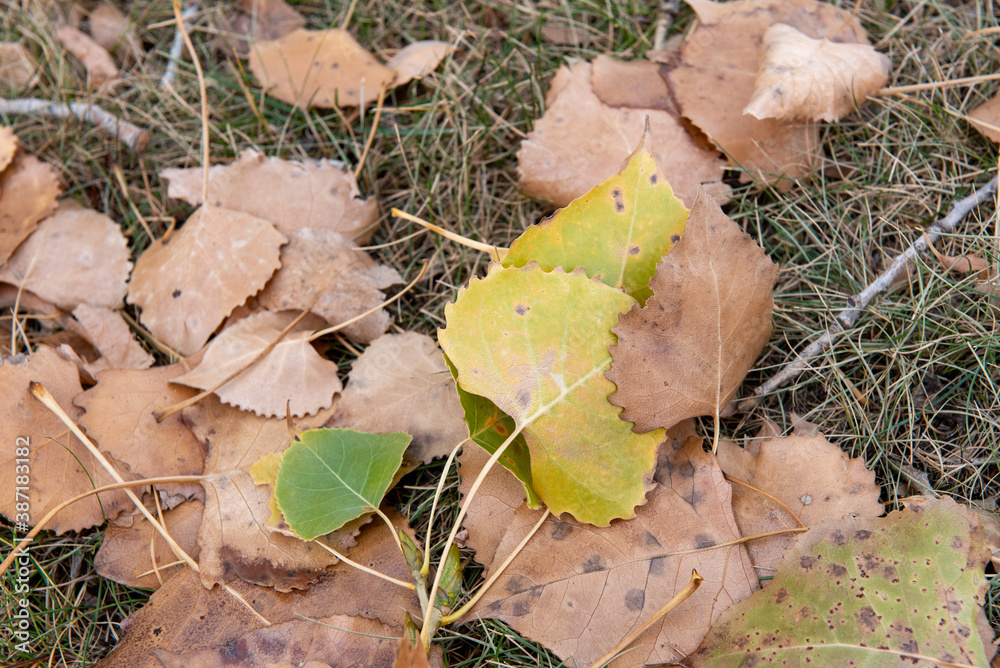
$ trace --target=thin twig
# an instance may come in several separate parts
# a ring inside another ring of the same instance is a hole
[[[749,411],[756,407],[765,395],[779,388],[797,376],[809,366],[810,360],[830,347],[847,330],[854,326],[865,308],[877,297],[887,290],[896,278],[923,252],[933,245],[941,235],[951,231],[972,209],[986,201],[997,190],[998,178],[994,178],[967,197],[957,202],[945,217],[935,222],[874,281],[861,292],[848,298],[848,305],[835,317],[834,321],[822,335],[803,350],[789,363],[765,383],[754,390],[754,395],[738,402],[734,400],[726,408],[723,414],[730,415],[738,411]]]
[[[178,63],[182,54],[184,46],[184,39],[180,29],[180,22],[175,19],[174,23],[179,27],[175,33],[168,58],[168,62],[166,70],[160,81],[160,88],[172,88],[177,71]],[[198,11],[198,3],[195,1],[183,10],[182,16],[185,22],[190,20]]]
[[[177,29],[189,53],[196,71],[200,94],[203,154],[202,162],[203,174],[203,181],[202,202],[208,202],[209,169],[210,165],[210,141],[208,115],[207,90],[203,71],[197,53],[188,33],[185,20],[182,13],[179,0],[173,0],[173,9],[177,25]],[[196,2],[191,6],[196,8]]]
[[[359,177],[372,144],[382,114],[386,90],[386,86],[383,84],[380,89],[375,113],[371,129],[365,144],[363,151],[353,175],[355,180]]]
[[[63,103],[31,98],[6,99],[0,98],[0,114],[21,114],[60,118],[72,117],[92,124],[117,138],[128,148],[138,155],[147,147],[151,137],[150,131],[141,128],[125,120],[118,118],[109,112],[95,105],[84,102]]]

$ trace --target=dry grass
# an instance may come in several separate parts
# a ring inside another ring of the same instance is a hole
[[[655,3],[621,0],[430,2],[360,0],[349,22],[356,37],[383,57],[414,40],[432,38],[454,42],[461,50],[431,77],[391,93],[359,181],[365,194],[476,239],[504,246],[548,210],[518,193],[515,151],[543,109],[546,84],[562,59],[607,53],[622,58],[640,57],[651,44]],[[944,272],[930,256],[912,271],[910,280],[874,305],[835,349],[820,357],[795,383],[767,399],[756,412],[725,421],[727,434],[750,435],[767,418],[788,429],[793,411],[814,422],[847,451],[863,457],[878,473],[886,502],[920,490],[922,475],[932,490],[995,510],[1000,484],[997,450],[1000,434],[998,303],[972,290],[972,280]],[[959,117],[997,92],[996,81],[879,98],[859,114],[826,128],[823,143],[826,166],[816,178],[783,195],[755,186],[739,187],[728,212],[781,263],[772,341],[746,387],[758,385],[829,324],[834,314],[951,203],[996,171],[997,151]],[[140,160],[86,125],[22,117],[9,119],[29,150],[59,167],[69,195],[111,215],[129,234],[136,257],[148,244],[140,214],[157,236],[191,209],[168,199],[157,172],[166,167],[198,165],[201,145],[198,88],[189,62],[181,63],[176,94],[157,88],[174,30],[170,26],[148,28],[171,18],[169,3],[140,0],[129,11],[148,52],[115,93],[90,98],[154,132],[153,142]],[[208,79],[212,161],[224,162],[249,145],[283,157],[329,157],[355,163],[372,119],[324,111],[302,112],[262,95],[244,64],[209,48],[216,17],[227,8],[214,5],[199,17],[193,34]],[[893,59],[892,86],[941,81],[996,72],[999,62],[996,6],[988,0],[970,2],[865,0],[861,15],[876,44]],[[51,582],[35,591],[40,665],[87,665],[113,644],[120,622],[146,595],[101,580],[90,564],[101,534],[93,531],[78,538],[47,538],[35,557]],[[409,276],[427,258],[432,273],[394,307],[399,328],[433,334],[456,287],[485,269],[488,258],[386,217],[374,242],[379,258]],[[87,99],[83,70],[52,39],[54,17],[9,1],[0,4],[0,38],[22,40],[43,64],[33,96],[54,100]],[[546,654],[493,622],[443,634],[451,665],[544,665]],[[1000,262],[1000,241],[991,236],[993,207],[983,206],[938,248],[948,256],[975,253]],[[419,522],[428,500],[427,483],[441,473],[439,463],[412,475],[395,498]],[[343,7],[311,2],[298,6],[313,28],[341,25]],[[542,25],[572,27],[587,39],[582,46],[556,46],[540,38]],[[691,12],[683,8],[674,31],[690,26]],[[352,353],[338,349],[346,369]]]

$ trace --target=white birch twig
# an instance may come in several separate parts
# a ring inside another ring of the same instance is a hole
[[[61,118],[71,117],[94,124],[111,135],[117,138],[136,154],[142,153],[150,141],[151,133],[127,121],[118,118],[109,112],[93,104],[82,102],[62,103],[32,98],[10,99],[0,98],[0,114],[21,114]]]
[[[165,89],[172,87],[177,73],[178,63],[183,53],[184,45],[183,34],[178,26],[170,49],[166,71],[160,81],[160,87]],[[198,11],[198,2],[194,1],[183,10],[182,15],[186,27],[189,24],[190,20]]]
[[[754,390],[753,396],[739,401],[735,400],[726,407],[724,414],[731,415],[738,411],[749,411],[756,407],[764,396],[784,385],[806,369],[813,358],[832,346],[844,332],[854,326],[866,307],[877,297],[887,290],[892,283],[919,255],[933,245],[942,234],[949,232],[974,208],[985,201],[997,190],[998,176],[993,179],[967,197],[957,202],[945,217],[935,222],[880,275],[861,292],[848,298],[846,307],[835,317],[834,321],[822,335],[811,343],[775,375]]]

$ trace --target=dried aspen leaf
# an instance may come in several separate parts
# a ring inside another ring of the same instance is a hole
[[[19,143],[18,138],[11,127],[0,127],[0,173],[2,173],[13,161],[18,149]]]
[[[686,202],[692,202],[701,183],[725,200],[730,189],[720,181],[725,164],[714,151],[705,151],[694,142],[678,120],[668,112],[658,109],[612,108],[602,103],[591,88],[591,67],[589,63],[575,62],[561,67],[553,80],[547,99],[545,115],[535,123],[534,129],[522,143],[518,153],[519,185],[527,194],[551,201],[556,206],[563,207],[615,173],[640,142],[647,116],[653,139],[653,152],[660,167],[679,198]]]
[[[288,161],[273,157],[269,158],[255,151],[246,150],[241,152],[239,160],[227,166],[212,166],[209,171],[208,201],[216,206],[247,213],[272,222],[278,230],[287,236],[300,228],[319,228],[333,230],[359,243],[366,243],[375,232],[375,222],[379,216],[376,198],[361,200],[355,179],[339,162],[327,160]],[[202,204],[203,172],[201,168],[163,170],[161,177],[168,179],[168,195],[196,205]]]
[[[591,86],[594,94],[607,106],[658,109],[671,112],[675,111],[666,82],[660,75],[660,67],[655,63],[647,61],[619,61],[604,55],[599,55],[591,62]]]
[[[981,279],[986,280],[990,266],[989,262],[980,256],[972,254],[957,256],[937,255],[942,270],[946,272],[954,271],[961,274],[977,273]]]
[[[58,176],[54,168],[32,156],[21,154],[0,175],[0,269],[19,245],[34,231],[41,220],[56,210],[56,199],[62,191]]]
[[[394,71],[378,62],[375,57],[359,45],[348,31],[340,29],[317,31],[299,29],[276,40],[255,42],[249,56],[251,71],[273,97],[289,104],[309,108],[355,107],[375,101],[381,88],[390,86],[395,76]]]
[[[400,50],[386,63],[386,67],[394,71],[396,75],[392,86],[400,86],[414,79],[420,79],[436,69],[444,58],[456,50],[450,43],[433,40],[425,40],[413,43]]]
[[[866,469],[863,459],[851,458],[823,436],[792,435],[755,442],[758,452],[753,454],[731,442],[720,442],[718,454],[723,471],[732,477],[753,486],[757,490],[733,484],[733,510],[743,537],[800,526],[786,508],[761,492],[768,494],[787,505],[808,527],[850,516],[867,519],[882,515],[885,507],[879,502],[880,490],[875,483],[875,473]],[[747,545],[758,576],[771,576],[787,550],[795,543],[797,536],[791,534],[753,540]]]
[[[770,27],[765,34],[762,54],[753,95],[743,112],[759,118],[777,118],[785,120],[836,121],[866,103],[868,96],[876,93],[888,82],[889,59],[868,44],[843,44],[810,38],[791,26],[779,23]]]
[[[119,70],[108,52],[90,37],[75,28],[68,26],[64,26],[57,31],[56,36],[65,48],[77,58],[85,67],[88,77],[88,88],[97,89],[113,83],[119,78]]]
[[[334,395],[342,389],[337,364],[320,356],[308,340],[322,321],[314,318],[299,323],[267,354],[232,380],[218,388],[215,393],[222,402],[269,417],[285,417],[288,405],[293,416],[298,417],[331,407]],[[238,370],[247,366],[299,315],[293,312],[275,313],[265,311],[247,317],[221,332],[209,345],[200,364],[184,375],[173,378],[172,382],[204,390],[214,387]]]
[[[281,251],[281,267],[257,296],[258,303],[265,308],[275,311],[308,309],[325,319],[331,325],[337,325],[362,314],[382,303],[385,299],[384,288],[404,282],[396,270],[376,263],[369,255],[338,233],[327,229],[305,228],[289,233],[289,242]],[[342,329],[343,334],[360,343],[370,343],[388,329],[392,319],[385,310],[381,309]]]
[[[94,569],[104,577],[129,586],[158,590],[162,583],[188,567],[183,563],[174,563],[179,561],[166,541],[152,526],[145,517],[137,517],[131,527],[122,527],[111,524],[105,529],[103,541],[94,558]],[[197,533],[201,522],[204,505],[199,499],[193,499],[163,512],[163,521],[168,532],[183,550],[194,559],[198,558]],[[154,570],[154,555],[159,578]]]
[[[866,34],[857,19],[844,10],[812,0],[750,0],[719,5],[701,0],[692,4],[704,22],[692,34],[682,48],[680,64],[666,74],[681,112],[722,149],[734,164],[744,170],[743,181],[759,177],[768,181],[779,180],[778,187],[789,188],[793,179],[807,176],[814,166],[818,149],[818,126],[811,122],[792,124],[772,119],[760,120],[743,113],[753,94],[764,34],[775,23],[787,23],[810,37],[820,39],[837,30],[831,41],[839,43],[867,43]]]
[[[183,418],[206,451],[204,474],[209,477],[201,483],[205,490],[205,509],[199,533],[201,580],[207,588],[219,582],[231,582],[237,578],[286,592],[307,587],[337,560],[326,549],[284,534],[266,524],[271,514],[269,489],[255,484],[249,472],[251,466],[264,455],[285,451],[291,440],[285,419],[269,419],[223,405],[212,395],[182,411]],[[354,523],[318,540],[340,550],[353,546],[359,523]],[[297,426],[304,428],[321,423],[330,416],[322,410],[318,416]]]
[[[393,668],[430,668],[430,664],[427,657],[419,643],[414,644],[410,642],[409,638],[404,637],[399,640],[399,646],[393,666]]]
[[[615,668],[674,662],[697,647],[710,625],[730,605],[751,595],[758,585],[746,552],[740,545],[685,554],[668,553],[704,548],[740,538],[730,507],[730,488],[713,457],[703,451],[700,438],[683,442],[674,438],[658,457],[654,488],[634,519],[602,529],[551,516],[469,615],[501,619],[523,635],[548,647],[570,665],[589,665],[612,649],[621,639],[656,612],[689,581],[693,568],[706,579],[697,592],[611,664]],[[471,541],[481,532],[502,534],[491,552],[471,543],[490,574],[539,519],[541,511],[532,511],[519,504],[524,496],[516,479],[497,466],[488,475],[465,519]],[[476,448],[467,448],[461,455],[463,486],[466,491],[489,455]]]
[[[144,53],[143,47],[131,28],[127,17],[116,7],[105,4],[94,9],[89,18],[89,28],[90,34],[94,41],[110,53],[122,47],[123,51],[118,53],[119,57],[126,55],[129,59],[138,60]]]
[[[30,501],[30,519],[24,521],[30,526],[61,502],[99,486],[117,482],[58,418],[29,392],[29,382],[41,382],[72,419],[78,420],[82,412],[70,402],[82,390],[76,365],[62,359],[48,346],[40,346],[28,357],[5,358],[0,366],[0,436],[7,445],[0,456],[0,482],[11,492],[0,499],[0,512],[11,521],[21,521],[17,516],[15,487],[25,487],[16,479],[26,471],[15,467],[28,464],[30,474],[25,493]],[[77,502],[57,514],[45,527],[59,534],[98,525],[132,508],[132,503],[122,490],[101,493],[99,503],[96,495]],[[134,478],[125,465],[110,459],[124,479]],[[16,450],[26,445],[29,451],[26,457]]]
[[[371,433],[407,432],[414,437],[404,456],[403,467],[411,469],[434,458],[447,456],[453,448],[468,436],[461,405],[455,391],[455,384],[445,364],[441,351],[430,337],[412,332],[398,335],[385,335],[375,340],[352,365],[347,387],[337,404],[335,413],[323,426],[348,428]]]
[[[202,205],[168,241],[156,240],[137,260],[129,288],[128,302],[142,307],[141,320],[157,338],[184,355],[190,355],[199,349],[230,312],[262,288],[279,265],[279,247],[288,240],[268,222],[251,215],[210,205]]]
[[[12,87],[18,87],[26,85],[33,77],[37,68],[37,63],[33,56],[20,43],[0,42],[0,82]]]
[[[699,650],[683,661],[684,666],[782,665],[867,666],[935,665],[986,666],[997,648],[990,641],[993,634],[983,609],[989,583],[982,569],[989,558],[978,519],[950,499],[919,499],[904,509],[876,519],[849,518],[820,525],[801,536],[785,557],[769,587],[728,609],[713,627]]]
[[[613,330],[619,341],[610,347],[613,363],[606,375],[618,387],[608,400],[624,409],[620,418],[634,422],[637,432],[674,425],[686,418],[713,414],[734,396],[743,379],[769,339],[771,331],[772,291],[777,269],[763,250],[720,210],[718,205],[702,190],[691,211],[684,236],[660,263],[649,285],[654,294],[642,309],[636,306],[622,316]]]
[[[0,281],[21,286],[67,310],[72,310],[83,304],[114,310],[121,306],[127,290],[126,284],[132,265],[129,259],[128,243],[117,224],[108,217],[96,211],[61,204],[55,213],[42,221],[35,232],[18,247],[0,273]]]
[[[134,338],[128,325],[119,313],[104,307],[81,304],[73,312],[75,329],[100,353],[101,358],[92,364],[89,370],[92,375],[104,369],[145,369],[153,366],[154,360]]]
[[[968,113],[972,120],[972,124],[987,137],[994,142],[1000,143],[1000,93]]]
[[[241,57],[247,57],[251,51],[253,42],[257,40],[275,40],[303,27],[306,21],[302,15],[282,0],[239,0],[240,12],[235,14],[220,18],[219,25],[221,43]]]

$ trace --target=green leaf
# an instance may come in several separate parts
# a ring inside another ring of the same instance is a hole
[[[512,245],[500,262],[506,267],[522,267],[534,259],[546,272],[561,266],[567,273],[582,267],[590,278],[597,277],[609,286],[622,288],[642,304],[653,292],[648,286],[657,264],[683,235],[689,210],[678,199],[654,159],[648,125],[641,144],[624,163],[618,173],[554,214],[551,218],[528,228]]]
[[[346,429],[315,429],[299,433],[283,455],[275,486],[274,497],[291,530],[302,539],[309,540],[340,528],[345,523],[377,509],[390,485],[393,475],[400,466],[403,454],[412,437],[406,433],[372,434]]]
[[[990,660],[985,646],[992,638],[981,636],[982,605],[988,584],[983,570],[990,557],[978,520],[948,498],[918,502],[882,518],[864,520],[850,518],[813,527],[786,554],[768,587],[724,611],[697,651],[682,662],[688,666],[736,667],[764,663],[793,666],[889,666],[934,664],[987,666]]]
[[[463,569],[459,549],[454,543],[450,548],[443,567],[439,588],[435,600],[435,607],[440,609],[446,614],[451,611],[461,590]]]
[[[555,514],[569,512],[582,521],[606,527],[612,519],[634,516],[634,507],[644,501],[647,479],[654,467],[657,446],[663,439],[662,429],[640,435],[632,433],[631,424],[618,418],[619,410],[606,399],[616,387],[603,376],[611,361],[608,345],[616,341],[610,330],[621,312],[630,308],[636,301],[619,290],[587,278],[581,270],[570,275],[561,271],[544,272],[533,262],[522,269],[504,269],[493,263],[486,278],[473,280],[446,309],[447,328],[439,331],[439,342],[459,372],[458,383],[465,391],[489,398],[521,427],[530,453],[532,484],[539,497]]]
[[[455,383],[471,438],[474,442],[492,455],[515,429],[515,421],[487,398],[467,392]],[[530,463],[530,454],[523,435],[519,433],[497,461],[514,474],[524,487],[528,506],[534,510],[542,505],[532,485]],[[457,370],[445,354],[444,358],[453,377],[457,379]]]

